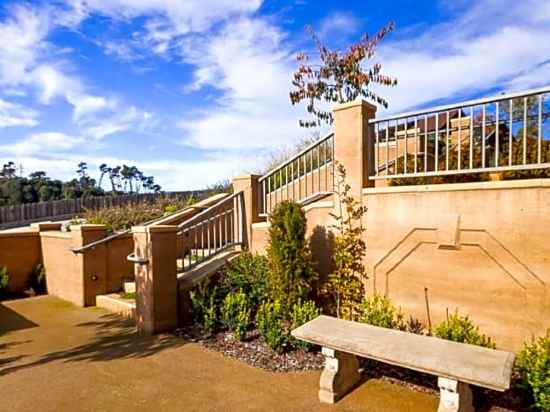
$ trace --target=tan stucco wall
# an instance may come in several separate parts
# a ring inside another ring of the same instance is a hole
[[[46,271],[46,277],[48,293],[74,303],[80,306],[84,306],[84,293],[83,295],[84,281],[78,263],[79,256],[72,253],[70,249],[73,245],[72,238],[70,233],[55,232],[44,232],[40,234],[40,239],[42,246],[43,263]]]
[[[106,243],[106,293],[120,291],[124,280],[133,280],[134,276],[134,264],[127,260],[127,256],[133,252],[134,247],[133,234],[129,233],[112,240]]]
[[[9,283],[9,290],[13,292],[20,292],[26,289],[29,276],[32,271],[41,261],[41,251],[39,233],[30,229],[27,231],[0,233],[0,267],[7,267],[10,276]]]
[[[447,309],[470,315],[483,331],[494,337],[499,347],[518,350],[524,341],[533,334],[543,333],[550,323],[550,181],[546,180],[473,183],[375,189],[365,189],[363,199],[367,206],[367,265],[370,277],[367,288],[387,294],[406,311],[426,321],[424,287],[428,288],[432,324],[443,320]]]

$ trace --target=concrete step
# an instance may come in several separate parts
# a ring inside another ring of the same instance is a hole
[[[136,305],[135,300],[131,299],[124,298],[121,294],[113,293],[114,294],[100,295],[96,296],[96,306],[102,308],[126,318],[131,319],[135,319]]]

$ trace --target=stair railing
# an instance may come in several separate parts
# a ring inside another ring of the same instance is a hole
[[[181,240],[181,249],[182,265],[179,270],[183,272],[187,271],[210,258],[234,246],[242,245],[243,241],[244,225],[244,196],[242,191],[229,196],[179,225],[180,229],[178,236]]]

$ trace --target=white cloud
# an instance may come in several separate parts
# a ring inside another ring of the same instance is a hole
[[[102,117],[98,119],[94,119],[88,122],[88,126],[84,130],[84,134],[96,139],[101,139],[107,136],[133,128],[135,130],[143,130],[149,126],[153,117],[151,113],[137,109],[137,108],[133,106],[127,109],[115,112],[111,117]]]
[[[284,43],[284,34],[266,21],[258,18],[243,18],[224,26],[222,30],[211,36],[181,45],[184,60],[196,66],[195,82],[186,88],[193,90],[207,85],[217,88],[223,92],[223,97],[206,109],[192,113],[180,122],[180,126],[186,134],[185,143],[197,147],[216,150],[229,149],[263,149],[280,146],[294,140],[304,133],[297,128],[298,118],[301,113],[299,109],[291,107],[288,94],[293,67],[292,58]]]
[[[260,7],[262,0],[172,0],[68,0],[68,4],[74,8],[76,19],[80,18],[84,15],[93,13],[100,14],[121,20],[127,20],[143,16],[147,18],[142,38],[151,47],[152,51],[158,54],[165,54],[170,48],[173,40],[177,37],[191,33],[205,32],[215,24],[229,19],[238,15],[252,13]]]
[[[43,133],[35,133],[14,144],[8,145],[0,146],[0,151],[7,154],[18,157],[22,157],[42,154],[46,152],[49,156],[54,153],[65,152],[72,149],[85,141],[82,137],[75,137],[67,135],[63,133],[53,132],[45,132]]]
[[[355,33],[359,29],[360,21],[356,16],[348,12],[335,12],[326,17],[319,23],[317,33],[319,37],[325,41],[332,41],[337,40],[341,37],[344,37]]]
[[[376,89],[390,101],[390,112],[400,111],[440,99],[470,97],[496,88],[505,91],[519,90],[549,84],[548,65],[543,64],[550,55],[550,14],[532,12],[539,9],[539,2],[531,0],[520,2],[486,0],[475,5],[468,4],[466,9],[452,21],[434,26],[418,36],[396,42],[384,42],[374,60],[381,61],[384,72],[398,78],[399,85],[392,89],[382,88]]]
[[[35,127],[38,123],[38,113],[34,110],[21,105],[4,100],[0,98],[0,128],[11,127]]]

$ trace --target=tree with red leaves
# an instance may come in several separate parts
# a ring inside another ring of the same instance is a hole
[[[293,76],[292,84],[294,88],[290,93],[290,99],[293,105],[297,104],[305,100],[307,112],[313,115],[315,119],[307,120],[300,120],[300,127],[313,127],[320,126],[322,122],[332,124],[333,120],[332,113],[319,107],[319,103],[323,101],[329,103],[344,103],[352,101],[359,97],[365,98],[387,107],[388,103],[385,99],[368,88],[371,83],[387,86],[394,86],[398,83],[395,78],[381,74],[381,65],[377,63],[365,68],[365,61],[374,58],[375,48],[382,39],[394,29],[394,23],[390,22],[371,38],[366,33],[358,43],[353,44],[344,52],[329,50],[320,40],[309,26],[305,28],[312,36],[319,54],[320,65],[310,65],[310,57],[304,53],[298,54],[297,59],[300,65]]]

